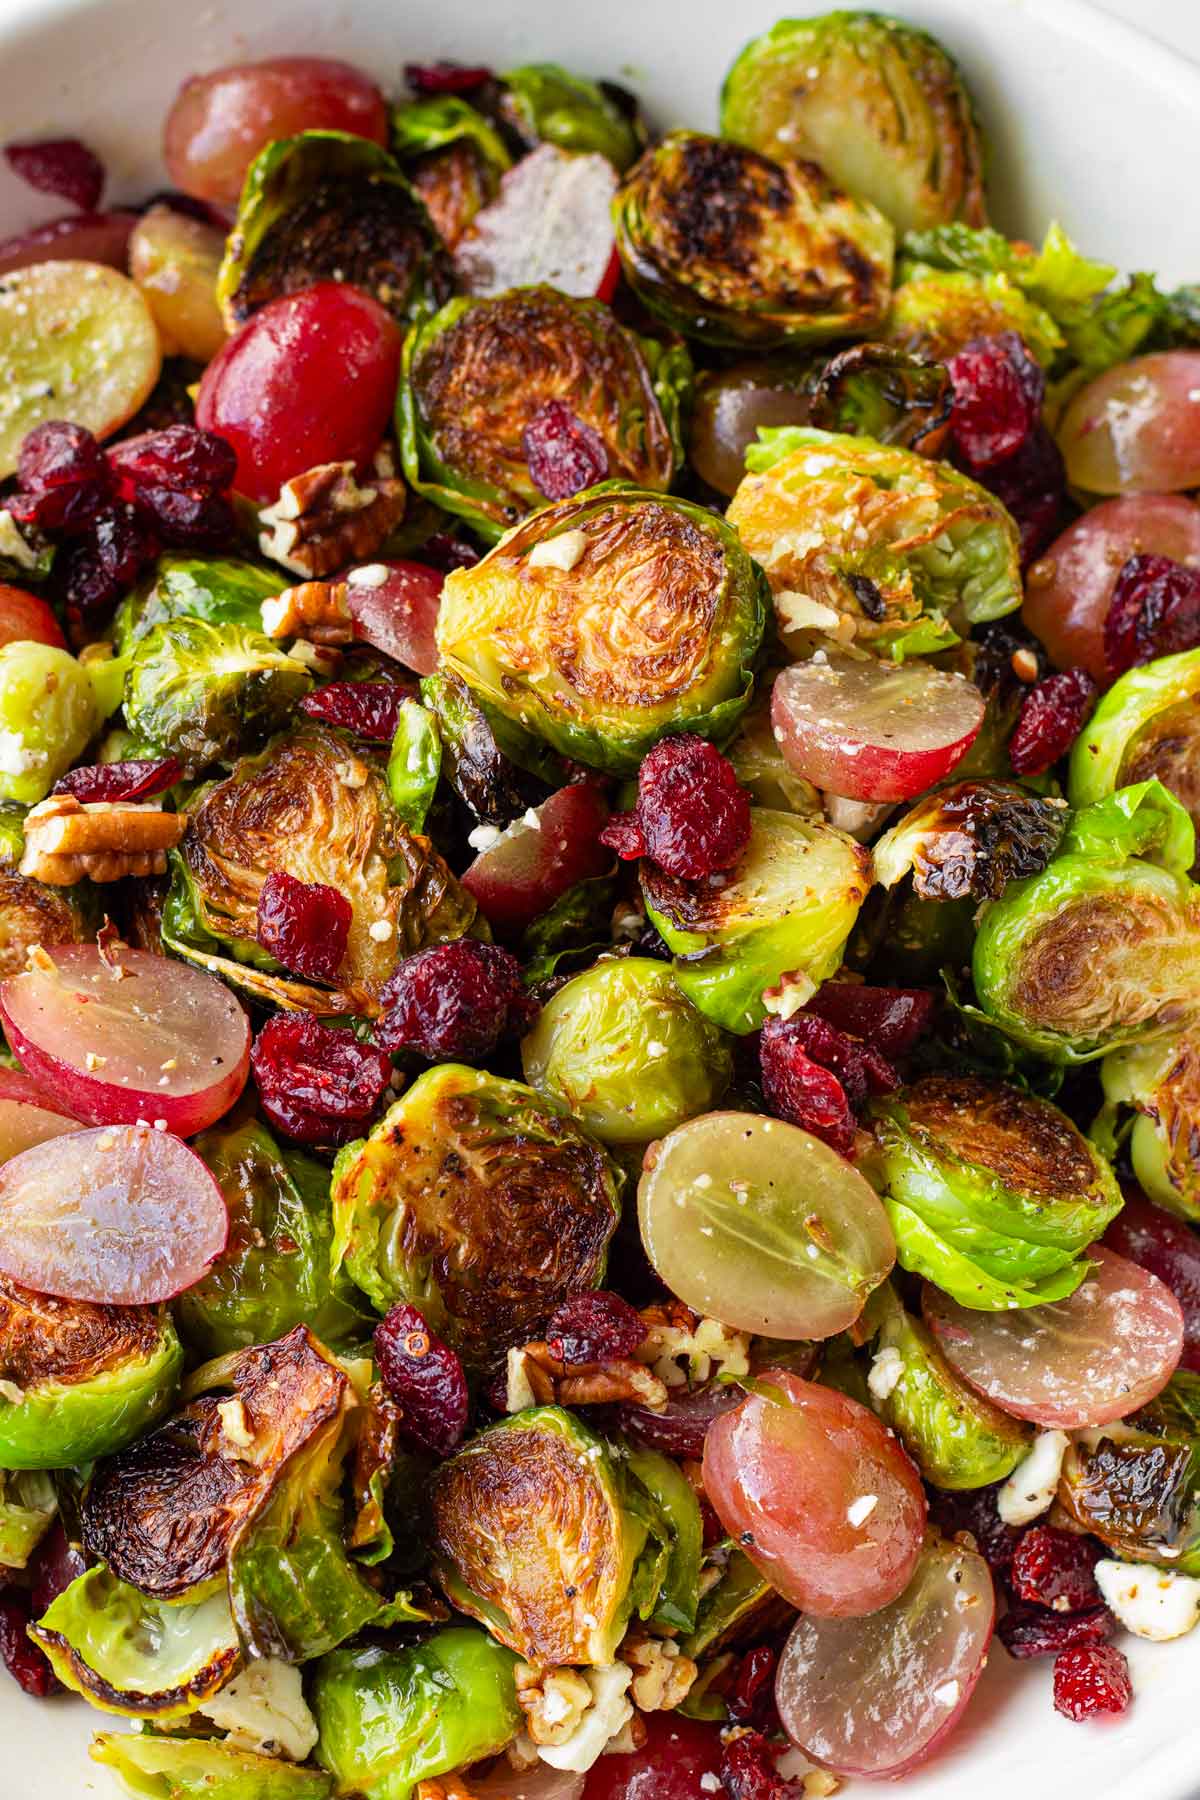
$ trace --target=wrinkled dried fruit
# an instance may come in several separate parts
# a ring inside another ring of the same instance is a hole
[[[1063,522],[1063,510],[1066,491],[1066,472],[1062,454],[1045,425],[1040,425],[1014,455],[980,473],[978,478],[985,487],[999,499],[1016,522],[1019,527],[1022,568],[1027,567],[1055,537]]]
[[[1082,668],[1074,668],[1045,677],[1026,693],[1009,746],[1010,762],[1015,773],[1024,777],[1043,774],[1068,752],[1093,709],[1097,695],[1096,683]]]
[[[263,1027],[251,1050],[251,1064],[265,1115],[285,1135],[299,1142],[332,1146],[344,1144],[364,1132],[390,1081],[393,1066],[381,1051],[360,1043],[348,1032],[324,1025],[308,1014],[277,1014]]]
[[[518,960],[507,950],[467,937],[421,951],[403,961],[379,994],[385,1010],[375,1029],[376,1042],[389,1051],[412,1050],[432,1060],[447,1058],[475,1062],[489,1055],[506,1031],[521,1030],[532,1020],[531,1008],[522,983]]]
[[[572,1295],[555,1310],[546,1327],[545,1341],[552,1357],[566,1365],[604,1362],[633,1356],[647,1337],[647,1327],[638,1311],[619,1295],[605,1290]]]
[[[267,875],[258,898],[256,940],[287,969],[310,980],[334,981],[346,950],[354,910],[348,898],[336,889],[323,883],[306,883],[285,872],[277,871]]]
[[[946,1536],[953,1537],[962,1532],[969,1533],[994,1575],[1006,1575],[1022,1535],[1020,1530],[1005,1523],[1000,1517],[997,1504],[998,1484],[976,1489],[957,1492],[930,1487],[930,1517]]]
[[[1105,1552],[1095,1540],[1078,1533],[1047,1526],[1035,1526],[1025,1531],[1017,1546],[1012,1560],[1009,1579],[1014,1592],[1019,1598],[1061,1613],[1077,1613],[1101,1604],[1101,1596],[1094,1577],[1095,1564]]]
[[[608,473],[608,454],[603,440],[593,428],[575,414],[562,400],[553,399],[544,403],[532,416],[522,433],[522,446],[531,479],[540,492],[552,501],[563,500],[605,479]]]
[[[957,451],[975,469],[983,469],[1015,453],[1035,430],[1040,420],[1045,383],[1041,368],[1014,331],[987,338],[971,339],[948,363],[954,391],[950,430]]]
[[[306,716],[332,726],[348,730],[364,740],[391,743],[398,725],[401,706],[414,691],[400,682],[385,681],[333,682],[301,698],[300,709]]]
[[[1065,1650],[1103,1645],[1116,1631],[1116,1620],[1107,1607],[1101,1605],[1073,1613],[1059,1612],[1034,1604],[1019,1601],[1012,1604],[997,1628],[997,1635],[1010,1655],[1019,1660],[1058,1654]]]
[[[374,1348],[381,1379],[400,1409],[398,1435],[412,1446],[442,1457],[449,1456],[462,1440],[466,1428],[469,1406],[467,1384],[458,1355],[430,1330],[420,1310],[407,1302],[394,1305],[374,1331]]]
[[[805,1011],[825,1019],[840,1031],[863,1040],[887,1059],[905,1055],[930,1027],[937,1004],[936,996],[930,990],[870,986],[854,982],[833,980],[825,983],[808,1002]]]
[[[1064,1716],[1075,1721],[1081,1721],[1099,1714],[1122,1715],[1131,1703],[1133,1692],[1128,1663],[1124,1653],[1110,1644],[1095,1647],[1070,1649],[1059,1655],[1054,1666],[1053,1688],[1055,1709]]]
[[[78,139],[66,138],[36,142],[10,142],[4,148],[5,159],[16,175],[36,190],[54,195],[84,213],[94,212],[99,203],[106,180],[105,168],[99,157]]]
[[[854,1109],[861,1107],[869,1095],[887,1093],[899,1086],[899,1077],[875,1047],[848,1036],[819,1015],[800,1013],[789,1019],[769,1018],[761,1029],[759,1049],[764,1095],[769,1109],[779,1117],[806,1128],[845,1155],[852,1148],[856,1129]]]
[[[1200,571],[1161,555],[1137,554],[1129,557],[1120,569],[1104,624],[1104,650],[1106,665],[1114,678],[1133,666],[1170,654],[1186,651],[1200,645]]]
[[[158,432],[144,434],[121,442],[108,451],[108,461],[119,482],[130,491],[129,498],[145,488],[161,488],[194,494],[215,494],[229,491],[237,469],[236,453],[225,439],[210,431],[180,422]]]
[[[33,1618],[40,1618],[53,1602],[88,1567],[80,1546],[71,1542],[62,1523],[59,1519],[37,1548],[28,1566],[31,1579],[30,1595]]]
[[[751,826],[749,796],[738,782],[732,765],[711,743],[693,734],[686,733],[662,739],[644,758],[639,771],[638,797],[634,815],[616,815],[601,835],[601,842],[625,859],[645,854],[670,874],[681,879],[698,879],[733,867],[747,847]]]
[[[22,1590],[7,1588],[0,1596],[0,1656],[9,1672],[26,1694],[39,1699],[60,1691],[60,1685],[43,1653],[26,1634],[31,1612],[28,1596]]]
[[[142,569],[155,559],[159,546],[155,532],[136,507],[127,503],[106,504],[95,514],[85,537],[71,543],[55,565],[55,577],[61,584],[70,617],[91,619],[107,610],[133,585]]]
[[[772,1747],[761,1733],[751,1731],[726,1744],[722,1754],[720,1775],[728,1800],[797,1800],[802,1791],[779,1775]]]
[[[749,1651],[738,1665],[732,1682],[725,1695],[728,1713],[734,1722],[760,1732],[774,1735],[782,1732],[775,1700],[775,1675],[780,1652],[774,1645],[762,1644]]]
[[[22,443],[18,467],[19,491],[6,499],[5,507],[19,523],[71,534],[85,530],[101,506],[112,496],[112,478],[104,452],[92,433],[82,426],[66,421],[48,421],[28,433]]]
[[[439,61],[430,65],[411,63],[404,64],[404,75],[409,88],[419,95],[460,94],[472,91],[491,79],[491,70],[482,66],[467,66],[448,61]]]
[[[139,801],[163,793],[181,779],[182,767],[175,757],[156,759],[133,759],[105,764],[83,765],[70,770],[57,781],[52,793],[71,795],[82,804],[101,802],[111,803]]]

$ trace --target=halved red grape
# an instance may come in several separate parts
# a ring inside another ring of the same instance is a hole
[[[34,1081],[85,1123],[108,1124],[164,1120],[169,1130],[189,1136],[218,1120],[242,1090],[249,1067],[250,1024],[236,997],[217,978],[178,962],[120,945],[104,958],[96,944],[56,946],[50,956],[0,984],[0,1010],[10,1042]]]
[[[720,1795],[719,1774],[722,1745],[716,1727],[683,1716],[676,1711],[643,1714],[646,1740],[638,1751],[602,1756],[591,1768],[583,1791],[585,1800],[712,1800],[713,1794]]]
[[[584,1791],[586,1778],[584,1774],[556,1769],[539,1759],[530,1769],[515,1772],[506,1758],[500,1758],[493,1771],[482,1777],[473,1771],[471,1777],[471,1793],[474,1800],[579,1800]]]
[[[349,571],[346,577],[348,608],[358,636],[418,675],[432,675],[438,664],[435,634],[444,576],[439,570],[417,561],[399,560],[365,565]]]
[[[923,1312],[948,1362],[965,1381],[1010,1414],[1044,1426],[1071,1429],[1110,1423],[1135,1411],[1163,1389],[1179,1363],[1185,1334],[1179,1302],[1160,1279],[1109,1249],[1093,1246],[1089,1253],[1096,1271],[1066,1300],[1008,1312],[981,1312],[967,1309],[927,1283],[923,1293]]]
[[[18,1100],[0,1097],[0,1164],[32,1146],[81,1129],[79,1121],[47,1107]]]
[[[744,1395],[742,1389],[732,1382],[713,1382],[694,1390],[680,1388],[669,1390],[666,1404],[661,1410],[625,1405],[620,1408],[621,1430],[639,1443],[673,1457],[700,1459],[707,1434],[716,1419],[739,1404]]]
[[[66,649],[66,642],[53,612],[45,601],[21,588],[7,584],[0,584],[0,645],[21,641],[42,643]]]
[[[920,1554],[928,1507],[918,1473],[898,1442],[870,1410],[836,1390],[802,1380],[787,1370],[772,1368],[761,1371],[758,1391],[713,1423],[707,1435],[703,1460],[704,1487],[724,1526],[780,1594],[798,1609],[825,1619],[858,1617],[888,1605],[906,1589]]]
[[[116,1305],[145,1305],[167,1300],[197,1282],[226,1245],[229,1217],[221,1190],[202,1159],[177,1137],[145,1125],[112,1125],[76,1132],[68,1154],[53,1140],[25,1150],[0,1167],[0,1272],[27,1287],[55,1297]]]
[[[0,275],[43,262],[69,260],[103,264],[123,271],[126,266],[128,243],[140,216],[132,211],[117,210],[91,214],[71,214],[0,242]]]
[[[1112,679],[1104,651],[1104,626],[1121,566],[1134,554],[1157,554],[1192,567],[1200,566],[1200,508],[1183,495],[1145,493],[1107,500],[1086,512],[1057,537],[1028,572],[1022,617],[1059,670],[1080,666],[1105,687]]]
[[[790,665],[776,678],[770,703],[773,732],[788,766],[824,790],[858,800],[893,801],[915,797],[946,776],[969,750],[981,727],[986,705],[978,688],[960,675],[935,669],[918,658],[901,663],[822,652],[808,662]]]
[[[461,287],[475,295],[496,295],[512,287],[545,283],[578,298],[611,298],[619,268],[610,210],[617,185],[616,171],[604,156],[594,153],[572,153],[545,143],[504,175],[497,198],[479,212],[455,248],[454,260]]]
[[[494,929],[502,936],[513,937],[577,882],[605,873],[612,858],[598,840],[608,812],[600,792],[588,782],[559,789],[536,809],[536,823],[519,819],[495,844],[481,852],[463,874],[462,881]]]
[[[22,1070],[0,1065],[0,1099],[16,1101],[25,1104],[58,1111],[64,1116],[69,1116],[69,1110],[63,1102]]]
[[[843,1775],[895,1778],[929,1756],[958,1721],[982,1672],[993,1628],[995,1600],[990,1574],[982,1556],[955,1543],[932,1539],[923,1550],[910,1583],[900,1597],[867,1618],[851,1620],[805,1616],[798,1620],[784,1649],[776,1679],[776,1698],[782,1723],[792,1741],[814,1761]]]
[[[1142,355],[1111,367],[1079,390],[1065,410],[1057,434],[1071,484],[1095,495],[1141,492],[1172,493],[1200,486],[1200,350],[1179,350]]]
[[[1179,1303],[1184,1317],[1184,1346],[1180,1366],[1200,1373],[1200,1236],[1183,1221],[1146,1199],[1137,1190],[1126,1187],[1124,1208],[1104,1233],[1103,1245],[1152,1273],[1170,1289]]]

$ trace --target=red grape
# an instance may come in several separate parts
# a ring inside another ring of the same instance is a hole
[[[585,879],[605,873],[611,858],[598,839],[606,817],[605,802],[595,787],[585,783],[561,788],[536,809],[537,827],[518,820],[493,846],[481,852],[466,870],[461,880],[499,936],[512,937],[545,911],[569,888]]]
[[[1200,1373],[1200,1236],[1181,1220],[1176,1218],[1135,1191],[1126,1188],[1124,1208],[1108,1228],[1103,1239],[1104,1245],[1159,1278],[1172,1292],[1182,1308],[1184,1322],[1184,1347],[1180,1366]]]
[[[56,1137],[81,1130],[78,1121],[47,1106],[0,1097],[0,1164],[26,1149]]]
[[[101,264],[125,271],[129,239],[140,217],[135,212],[118,210],[85,214],[70,214],[0,242],[0,275],[43,262],[69,260]]]
[[[435,634],[444,576],[440,571],[417,561],[398,560],[366,565],[347,573],[347,604],[358,636],[418,675],[432,674],[438,665]]]
[[[1177,350],[1144,355],[1111,367],[1081,389],[1070,402],[1059,425],[1058,438],[1072,484],[1092,494],[1169,493],[1200,487],[1200,350]]]
[[[53,612],[45,601],[19,587],[0,583],[0,645],[20,641],[41,643],[66,649],[66,642]]]

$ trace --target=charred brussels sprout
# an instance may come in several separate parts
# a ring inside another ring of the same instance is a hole
[[[121,604],[113,620],[114,645],[118,654],[124,654],[144,638],[154,626],[181,617],[201,619],[220,624],[232,624],[257,633],[261,628],[261,603],[280,592],[280,576],[253,563],[233,558],[164,555],[148,576]]]
[[[1015,331],[1042,366],[1049,366],[1064,346],[1064,337],[1050,313],[1014,283],[1007,274],[942,269],[919,262],[901,262],[884,333],[889,342],[909,352],[945,361],[973,339]]]
[[[691,386],[691,363],[686,351],[635,336],[599,301],[574,299],[548,286],[517,288],[492,298],[458,298],[409,332],[396,423],[408,480],[434,503],[462,517],[489,540],[546,502],[530,473],[522,437],[532,418],[550,400],[564,401],[603,440],[610,475],[651,491],[666,491],[682,459],[679,418]]]
[[[387,784],[391,801],[406,827],[414,833],[422,832],[435,797],[440,775],[442,750],[436,714],[417,701],[405,699],[400,708],[397,726],[389,752],[387,767]]]
[[[1098,1537],[1117,1558],[1155,1564],[1185,1575],[1200,1576],[1200,1376],[1179,1370],[1160,1396],[1127,1419],[1099,1431],[1075,1433],[1062,1467],[1057,1498],[1087,1531]]]
[[[83,941],[92,936],[99,921],[98,910],[91,903],[94,892],[86,882],[69,889],[51,887],[0,866],[0,979],[19,973],[26,966],[27,952],[37,944],[47,949],[55,945]]]
[[[570,1293],[599,1285],[618,1214],[619,1176],[603,1149],[584,1133],[562,1105],[521,1084],[451,1063],[423,1072],[369,1136],[340,1152],[333,1176],[334,1270],[344,1268],[381,1313],[398,1300],[412,1301],[473,1368],[503,1360],[507,1347],[536,1339],[557,1304]]]
[[[187,774],[195,776],[217,762],[232,759],[243,745],[262,740],[288,722],[300,700],[313,683],[308,670],[258,630],[189,617],[179,617],[154,627],[135,648],[125,679],[124,709],[129,729],[163,754],[177,755]]]
[[[24,1569],[29,1558],[53,1523],[58,1510],[57,1492],[51,1477],[42,1470],[25,1470],[11,1471],[0,1469],[0,1566],[4,1569]]]
[[[872,848],[876,881],[889,889],[911,871],[915,893],[924,901],[999,898],[1010,881],[1038,874],[1051,860],[1067,825],[1067,809],[1063,800],[1044,798],[1011,783],[978,780],[953,783],[920,799]]]
[[[328,1263],[332,1232],[328,1171],[312,1158],[292,1148],[282,1151],[262,1123],[251,1121],[231,1128],[214,1128],[193,1142],[220,1184],[231,1217],[227,1248],[201,1281],[182,1294],[174,1305],[180,1331],[191,1354],[203,1360],[277,1339],[304,1322],[324,1341],[337,1344],[369,1329],[347,1285],[331,1280]]]
[[[646,957],[603,961],[566,983],[546,1006],[521,1047],[526,1077],[539,1091],[565,1103],[584,1127],[603,1142],[645,1144],[717,1104],[730,1080],[733,1059],[721,1032],[683,996],[668,965]]]
[[[641,864],[641,887],[649,916],[675,955],[675,979],[682,992],[703,1014],[728,1030],[745,1034],[761,1025],[768,1009],[765,996],[782,983],[803,1002],[839,966],[845,944],[870,884],[870,853],[821,819],[753,807],[751,838],[743,857],[722,883],[678,880],[647,861]]]
[[[513,1654],[474,1626],[454,1625],[436,1633],[420,1644],[397,1650],[376,1646],[342,1649],[321,1659],[314,1672],[311,1703],[321,1732],[315,1757],[334,1776],[338,1793],[362,1795],[365,1800],[410,1800],[417,1783],[499,1753],[516,1734],[524,1719],[516,1700]]]
[[[931,1075],[875,1104],[880,1176],[901,1266],[932,1281],[966,1307],[997,1311],[1064,1298],[1082,1282],[1090,1266],[1080,1253],[1102,1233],[1123,1202],[1112,1170],[1065,1115],[1049,1102],[1000,1083],[973,1076]]]
[[[572,73],[554,63],[538,63],[509,70],[500,77],[499,116],[527,150],[547,141],[566,151],[602,153],[621,173],[637,158],[645,142],[645,131],[623,91]]]
[[[510,166],[510,157],[498,132],[471,104],[456,95],[435,95],[396,109],[392,121],[392,147],[412,186],[424,204],[443,243],[451,250],[480,210],[496,196],[501,177]]]
[[[821,341],[841,336],[868,336],[888,313],[894,240],[890,224],[873,206],[852,199],[811,162],[778,162],[722,139],[676,130],[646,152],[626,176],[613,205],[618,250],[627,281],[648,309],[669,325],[708,344],[739,346]]]
[[[1194,1222],[1200,1222],[1200,1030],[1194,1029],[1165,1041],[1131,1045],[1111,1052],[1099,1066],[1105,1104],[1091,1132],[1099,1147],[1115,1152],[1128,1127],[1128,1150],[1134,1173],[1145,1194],[1168,1210]]]
[[[994,620],[1016,609],[1022,601],[1017,528],[998,500],[947,464],[864,438],[793,427],[760,432],[761,443],[747,451],[748,472],[728,510],[728,519],[768,576],[781,632],[851,628],[858,641],[872,648],[906,654],[940,650],[956,642],[956,627]]]
[[[493,1635],[534,1665],[610,1665],[633,1612],[652,1613],[662,1575],[662,1529],[646,1521],[658,1511],[632,1475],[579,1417],[557,1406],[530,1409],[483,1431],[435,1472],[431,1486],[432,1538],[437,1576],[453,1605],[484,1623]]]
[[[766,617],[766,581],[729,526],[706,510],[682,501],[615,486],[602,487],[547,509],[513,528],[481,562],[447,577],[436,630],[441,658],[496,713],[537,735],[563,754],[616,773],[634,773],[650,745],[672,730],[692,730],[721,741],[730,735],[747,704]]]
[[[92,1742],[91,1757],[111,1770],[133,1800],[328,1800],[334,1790],[331,1777],[324,1772],[288,1763],[213,1739],[164,1735],[100,1733]]]
[[[88,1461],[126,1445],[160,1418],[172,1401],[182,1365],[182,1350],[169,1316],[150,1308],[114,1307],[42,1296],[0,1277],[0,1373],[20,1398],[0,1398],[0,1470],[67,1468]]]
[[[949,372],[943,365],[918,359],[887,343],[863,343],[841,351],[830,359],[814,382],[809,423],[821,429],[863,436],[884,444],[912,448],[927,456],[936,456],[947,437],[953,396]]]
[[[497,714],[487,712],[464,681],[444,667],[421,681],[422,699],[435,721],[442,752],[442,771],[452,789],[478,821],[503,827],[535,803],[543,792],[497,741],[501,723]],[[558,787],[567,781],[564,765],[549,783]],[[553,759],[553,752],[545,751],[546,758]]]
[[[722,133],[771,157],[811,157],[849,192],[877,205],[902,232],[960,218],[975,226],[984,223],[983,158],[973,106],[956,64],[934,37],[907,24],[872,12],[836,11],[812,19],[785,19],[747,45],[730,69],[721,94]]]
[[[193,806],[179,855],[174,859],[172,887],[164,915],[164,940],[173,951],[221,974],[256,995],[320,1013],[371,1012],[399,957],[464,934],[475,922],[475,906],[427,839],[410,832],[392,801],[382,764],[329,729],[312,725],[281,738],[256,757],[242,758],[229,778],[205,790]],[[272,973],[256,942],[257,904],[264,880],[277,870],[303,881],[334,886],[352,902],[352,922],[335,990]],[[370,928],[382,920],[394,928],[382,942]]]
[[[1058,855],[1041,874],[1011,885],[1000,900],[988,904],[982,914],[972,956],[975,990],[985,1015],[1010,1038],[1056,1063],[1089,1061],[1121,1046],[1171,1034],[1200,1015],[1196,970],[1200,949],[1200,892],[1186,877],[1194,858],[1194,831],[1186,812],[1158,781],[1124,788],[1075,814]]]
[[[1156,778],[1179,800],[1200,830],[1200,647],[1129,669],[1106,693],[1076,741],[1070,762],[1069,793],[1073,806],[1084,806],[1101,799],[1118,787]]]
[[[250,165],[218,280],[218,300],[231,331],[267,302],[327,279],[343,280],[370,294],[402,323],[445,300],[453,289],[448,258],[423,206],[391,154],[373,142],[341,132],[312,131],[269,143]]]

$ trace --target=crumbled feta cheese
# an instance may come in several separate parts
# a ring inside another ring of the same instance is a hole
[[[1070,1441],[1063,1430],[1039,1432],[1029,1453],[1017,1467],[1000,1490],[997,1501],[1000,1517],[1007,1525],[1020,1526],[1027,1524],[1048,1510],[1055,1496],[1063,1458]]]
[[[21,733],[4,729],[0,734],[0,772],[6,775],[17,776],[40,769],[48,763],[48,757],[45,751],[28,747]]]
[[[873,1494],[866,1494],[855,1500],[847,1510],[847,1521],[852,1527],[857,1528],[863,1524],[875,1510],[878,1504],[878,1496]]]
[[[468,834],[467,841],[470,847],[478,852],[482,852],[490,849],[499,842],[503,834],[499,828],[492,824],[482,823],[471,830]]]
[[[700,1777],[699,1785],[705,1793],[717,1794],[722,1791],[722,1784],[720,1778],[710,1771],[706,1771]]]
[[[217,1405],[216,1409],[221,1422],[222,1435],[235,1449],[242,1450],[253,1448],[254,1436],[248,1425],[242,1400],[235,1397]]]
[[[831,632],[839,625],[840,616],[837,611],[801,592],[783,589],[775,593],[774,600],[777,618],[784,629],[792,630],[811,629]]]
[[[592,1701],[571,1736],[563,1744],[539,1747],[539,1756],[554,1768],[581,1773],[588,1771],[602,1753],[609,1740],[623,1730],[633,1717],[633,1707],[626,1694],[633,1674],[625,1663],[617,1662],[610,1666],[586,1669],[581,1672],[591,1691]]]
[[[899,1350],[893,1347],[887,1347],[877,1352],[873,1358],[867,1381],[868,1390],[877,1399],[886,1400],[897,1386],[904,1372],[904,1362]]]
[[[1174,1639],[1192,1631],[1200,1617],[1200,1580],[1150,1565],[1102,1559],[1095,1566],[1096,1580],[1105,1601],[1124,1627],[1139,1637],[1159,1641]]]
[[[372,940],[381,943],[388,942],[394,934],[394,927],[391,921],[384,919],[373,921],[368,928],[368,934]]]
[[[551,567],[568,573],[575,568],[587,550],[588,540],[586,534],[580,529],[560,533],[535,545],[526,560],[528,567]]]
[[[212,1723],[228,1733],[228,1742],[238,1748],[302,1763],[317,1743],[318,1727],[304,1699],[299,1668],[271,1658],[251,1662],[215,1695],[209,1698],[201,1710]]]
[[[383,563],[370,563],[348,571],[346,578],[348,584],[355,587],[377,589],[386,584],[389,576],[389,569]]]

